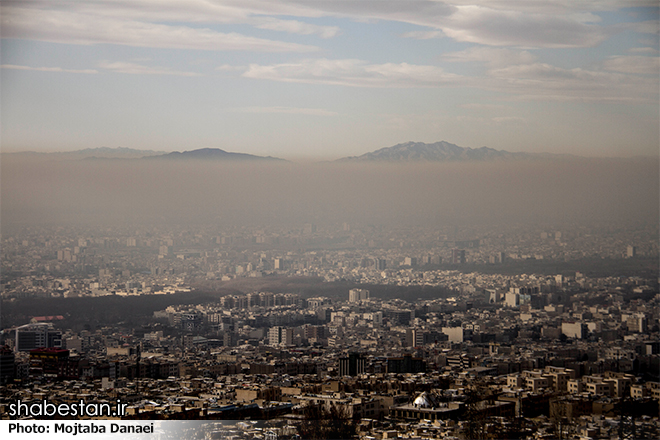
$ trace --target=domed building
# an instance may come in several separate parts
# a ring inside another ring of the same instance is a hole
[[[423,408],[435,408],[441,406],[439,403],[436,395],[431,393],[423,392],[414,399],[413,404],[414,407]]]
[[[458,418],[461,412],[461,404],[458,402],[441,402],[435,393],[425,391],[421,393],[410,403],[403,405],[393,407],[390,412],[393,417],[401,419],[416,420],[444,420],[452,418]]]

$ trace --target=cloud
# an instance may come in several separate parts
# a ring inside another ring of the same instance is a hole
[[[489,70],[487,79],[482,79],[482,87],[504,92],[509,91],[524,99],[573,100],[604,100],[650,102],[657,102],[658,96],[658,79],[626,75],[621,73],[590,70],[578,68],[566,69],[543,63],[510,66],[503,68]]]
[[[89,69],[65,69],[58,67],[34,67],[8,64],[4,64],[0,66],[0,68],[6,69],[35,71],[48,72],[72,73],[85,74],[96,74],[99,72],[97,70]]]
[[[457,83],[461,77],[457,75],[444,72],[440,67],[423,65],[413,65],[406,63],[369,64],[364,60],[350,59],[333,60],[327,59],[309,59],[294,63],[263,65],[251,64],[243,76],[247,78],[266,79],[275,81],[317,84],[326,84],[359,87],[396,87],[400,88],[419,87],[435,87],[441,85]]]
[[[222,33],[211,29],[158,23],[133,17],[131,7],[126,17],[119,17],[115,12],[106,15],[91,13],[87,11],[26,8],[14,6],[2,6],[2,38],[31,39],[58,43],[87,45],[100,44],[114,44],[141,47],[204,50],[237,50],[275,52],[312,52],[319,49],[314,46],[257,38],[235,33]],[[139,3],[135,9],[139,13]]]
[[[521,117],[509,116],[505,116],[507,117],[496,117],[492,118],[493,121],[499,123],[511,123],[509,122],[518,123],[522,123],[526,122],[526,119]]]
[[[652,47],[638,47],[636,48],[631,48],[630,47],[629,52],[636,53],[640,53],[657,54],[658,50]]]
[[[305,18],[338,17],[363,22],[379,20],[395,21],[420,26],[427,29],[405,33],[404,37],[424,39],[446,36],[458,41],[494,46],[549,47],[593,47],[621,27],[606,27],[598,23],[599,18],[593,11],[612,10],[639,5],[653,5],[652,1],[632,1],[623,3],[611,0],[589,2],[512,0],[505,1],[421,0],[363,0],[355,2],[330,0],[225,0],[218,2],[203,0],[154,0],[110,1],[99,0],[92,2],[45,2],[5,3],[2,7],[2,35],[14,38],[27,38],[73,44],[95,44],[104,43],[151,47],[196,48],[203,50],[240,50],[308,52],[316,47],[235,34],[225,34],[209,29],[199,28],[199,24],[243,24],[257,28],[302,35],[313,35],[330,39],[341,32],[337,26],[326,26],[305,22]],[[656,32],[657,22],[651,20],[637,25],[641,32]],[[168,38],[168,33],[180,36],[180,41]],[[181,22],[195,26],[181,26]]]
[[[424,31],[409,32],[403,36],[422,39],[446,36],[461,42],[468,42],[494,46],[549,47],[555,48],[570,47],[594,47],[615,31],[595,24],[601,19],[591,11],[616,9],[622,7],[611,2],[589,2],[543,1],[473,1],[449,0],[445,2],[418,0],[412,1],[374,1],[366,0],[357,2],[335,1],[331,0],[310,2],[299,0],[294,4],[303,5],[331,16],[343,16],[363,20],[371,19],[403,22],[428,28]]]
[[[435,31],[417,31],[409,32],[402,34],[402,37],[407,38],[412,38],[421,40],[445,37],[445,34],[440,30]]]
[[[268,113],[291,114],[297,114],[319,116],[337,116],[336,112],[329,111],[321,109],[311,108],[283,107],[281,106],[276,106],[272,107],[245,107],[230,109],[230,111],[238,113]]]
[[[97,63],[100,68],[112,71],[116,73],[151,75],[163,75],[184,76],[188,77],[197,76],[201,76],[200,74],[193,72],[178,71],[163,67],[153,67],[127,62],[111,62],[104,60]]]
[[[448,0],[449,4],[460,5],[483,4],[495,9],[510,10],[519,10],[534,13],[560,14],[577,13],[587,11],[611,11],[620,9],[623,7],[629,8],[636,7],[657,7],[657,0],[589,0],[589,2],[568,0],[545,0],[541,1],[535,0]]]
[[[580,16],[553,15],[536,13],[527,13],[516,10],[499,10],[477,5],[458,6],[456,13],[439,26],[447,36],[461,42],[468,42],[494,46],[548,47],[553,48],[580,47],[592,47],[605,40],[608,34],[602,27],[585,23]]]
[[[636,32],[647,34],[656,34],[656,35],[660,33],[660,22],[653,20],[648,20],[639,22],[631,23],[626,23],[620,26],[629,29],[631,29]]]
[[[483,110],[498,110],[510,108],[509,106],[497,104],[492,104],[472,103],[467,103],[459,106],[459,107],[468,109]]]
[[[517,99],[552,100],[590,100],[651,102],[658,99],[658,79],[630,75],[616,72],[576,68],[567,69],[544,63],[534,63],[506,65],[497,60],[507,59],[510,53],[503,55],[490,47],[491,66],[484,76],[467,77],[445,72],[441,67],[403,63],[370,64],[364,60],[350,59],[333,60],[327,59],[308,59],[293,63],[266,65],[251,64],[242,76],[248,78],[295,83],[322,84],[358,87],[401,88],[461,86],[494,91],[507,94]],[[520,62],[530,58],[521,51],[515,58]],[[499,56],[492,57],[493,52]]]
[[[474,47],[461,51],[442,54],[444,59],[451,62],[480,62],[492,67],[498,67],[512,65],[533,63],[537,58],[536,56],[527,51],[514,50],[501,48],[481,47]]]
[[[215,70],[220,71],[225,71],[229,72],[234,71],[243,71],[247,69],[247,66],[236,66],[227,64],[223,64],[223,65],[216,67]]]
[[[318,35],[323,38],[330,38],[340,34],[340,28],[333,26],[320,26],[307,23],[296,20],[284,20],[268,17],[253,21],[256,28],[280,31],[294,34],[307,35]]]
[[[619,72],[649,75],[660,75],[660,58],[648,56],[614,56],[603,62],[603,65],[606,70]]]

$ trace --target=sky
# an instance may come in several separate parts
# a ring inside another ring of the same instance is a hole
[[[656,0],[492,0],[484,1],[376,0],[225,0],[1,1],[1,151],[70,151],[87,148],[116,147],[164,151],[184,151],[207,147],[291,159],[330,159],[358,155],[404,142],[451,142],[462,147],[614,157],[659,156],[659,8]]]

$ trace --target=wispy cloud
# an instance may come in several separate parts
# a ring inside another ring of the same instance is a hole
[[[656,34],[656,35],[660,33],[660,22],[653,20],[647,20],[645,21],[623,24],[619,26],[629,29],[631,29],[637,32],[647,34]]]
[[[492,118],[493,121],[499,123],[521,123],[526,122],[526,119],[521,117],[511,116],[507,116],[503,117],[496,117]]]
[[[201,0],[168,0],[165,5],[159,0],[108,1],[99,0],[92,2],[7,2],[2,5],[2,32],[5,37],[34,39],[72,44],[97,44],[102,43],[149,47],[165,47],[210,50],[236,50],[310,52],[317,47],[232,33],[223,33],[207,28],[200,28],[199,24],[242,24],[258,28],[293,34],[331,38],[342,33],[339,27],[309,23],[304,19],[326,17],[349,18],[360,22],[380,20],[404,22],[426,28],[406,33],[404,37],[424,39],[446,36],[458,41],[495,46],[546,47],[593,47],[613,33],[622,30],[621,26],[604,26],[592,11],[620,9],[624,4],[615,0],[584,2],[568,2],[564,0],[535,1],[459,0],[360,1],[356,2],[329,0],[224,0],[220,2]],[[658,22],[650,20],[634,24],[638,32],[657,33]],[[654,5],[653,0],[625,2],[625,6]]]
[[[233,71],[244,71],[249,67],[245,66],[240,66],[225,64],[216,67],[215,70],[220,71],[232,72]]]
[[[32,67],[28,66],[5,64],[1,64],[0,68],[6,69],[21,70],[33,71],[50,72],[73,73],[82,74],[97,74],[99,71],[92,69],[65,69],[58,67]]]
[[[402,34],[402,37],[407,38],[412,38],[421,40],[437,38],[441,38],[446,36],[440,29],[435,31],[413,31]]]
[[[614,56],[603,62],[604,69],[619,72],[649,75],[660,75],[660,58],[649,56]]]
[[[327,59],[309,59],[294,63],[263,65],[251,64],[243,76],[247,78],[266,79],[275,81],[338,85],[357,87],[391,87],[396,88],[429,87],[458,82],[461,76],[445,72],[440,67],[424,65],[416,65],[405,63],[370,64],[364,60],[350,59],[333,60]]]
[[[276,52],[312,52],[319,49],[315,46],[258,38],[236,33],[222,33],[211,29],[158,23],[136,17],[130,11],[125,18],[112,13],[106,15],[75,10],[41,9],[12,6],[2,6],[2,38],[30,39],[60,43],[85,45],[102,44],[111,44],[142,47],[203,50],[234,50]]]
[[[559,48],[566,47],[592,47],[600,43],[614,31],[597,22],[601,19],[591,11],[619,9],[622,5],[612,1],[594,2],[568,2],[563,0],[545,1],[531,1],[449,0],[442,2],[427,0],[393,1],[365,1],[353,2],[326,0],[310,2],[299,0],[292,2],[298,5],[306,5],[310,9],[327,15],[346,16],[361,20],[384,20],[404,22],[428,28],[423,30],[406,33],[404,37],[424,39],[446,36],[461,42],[468,42],[494,46],[545,47]]]
[[[501,48],[482,47],[474,47],[461,51],[455,52],[451,52],[443,54],[443,59],[452,62],[480,62],[492,67],[499,67],[513,65],[534,63],[537,59],[537,56],[527,51],[516,50]]]
[[[321,84],[356,87],[400,88],[462,86],[507,93],[513,98],[520,99],[574,101],[579,100],[589,101],[598,100],[611,101],[650,102],[658,97],[658,79],[629,75],[622,72],[583,69],[579,68],[567,69],[539,62],[522,63],[536,58],[525,52],[517,52],[490,48],[485,51],[466,51],[462,60],[481,59],[491,64],[485,75],[468,77],[445,72],[441,67],[403,63],[371,64],[363,60],[349,59],[334,60],[324,59],[308,59],[293,63],[266,65],[251,64],[242,77],[294,83]],[[650,64],[643,69],[652,69]]]
[[[251,21],[256,28],[285,32],[287,33],[305,35],[317,35],[323,38],[330,38],[334,37],[340,33],[340,28],[335,26],[323,26],[315,25],[295,20],[285,20],[269,17],[264,17]]]
[[[519,98],[561,100],[602,100],[645,101],[652,100],[658,93],[658,83],[657,78],[660,72],[660,63],[658,57],[640,56],[620,56],[612,57],[602,63],[602,69],[591,70],[580,68],[567,69],[537,62],[537,56],[529,51],[479,46],[456,52],[444,53],[442,59],[452,62],[478,62],[484,64],[487,68],[485,75],[466,78],[466,82],[473,87],[511,93]],[[641,78],[623,74],[637,74],[654,75],[656,78]]]
[[[500,110],[510,108],[509,106],[497,104],[470,103],[460,105],[461,109],[462,108],[477,110]]]
[[[643,102],[657,102],[658,96],[658,79],[627,75],[622,73],[583,69],[579,68],[567,69],[554,66],[544,63],[534,63],[532,64],[511,66],[503,68],[490,70],[487,77],[483,82],[483,87],[505,92],[511,92],[523,99],[537,99],[571,101],[576,100],[593,100]]]
[[[242,107],[229,109],[229,111],[239,113],[266,113],[289,114],[297,114],[319,116],[335,116],[339,113],[322,109],[312,108],[300,108],[294,107],[274,106],[272,107]]]
[[[636,48],[631,48],[630,47],[629,52],[636,53],[658,54],[658,50],[652,47],[634,47]]]
[[[148,75],[168,75],[192,77],[195,76],[201,76],[200,74],[193,72],[180,71],[174,70],[164,67],[158,67],[146,66],[135,63],[127,62],[111,62],[106,60],[103,60],[98,63],[99,67],[103,69],[118,73]]]
[[[545,47],[554,48],[581,47],[593,47],[606,39],[608,35],[607,30],[603,27],[584,22],[583,17],[578,15],[555,15],[542,13],[522,12],[515,9],[505,10],[494,9],[487,6],[473,5],[459,6],[457,12],[439,26],[447,36],[458,41],[476,43],[485,45],[498,46]]]

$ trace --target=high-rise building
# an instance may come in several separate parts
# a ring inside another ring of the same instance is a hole
[[[405,354],[401,357],[387,358],[387,373],[397,373],[401,374],[410,373],[418,373],[426,371],[426,362],[422,358],[414,357],[410,354]]]
[[[266,307],[268,308],[273,306],[274,304],[274,294],[271,292],[260,292],[259,295],[259,305],[262,307]]]
[[[522,296],[520,294],[512,291],[506,293],[505,298],[505,304],[509,307],[515,308],[520,306],[521,301],[520,297]]]
[[[306,339],[326,339],[328,335],[327,334],[327,328],[324,326],[317,326],[307,325],[304,329]]]
[[[7,346],[3,346],[5,347],[0,347],[0,385],[3,385],[10,381],[14,379],[15,361],[15,356],[13,351]]]
[[[415,317],[415,310],[402,309],[400,310],[387,310],[386,313],[391,323],[395,323],[401,325],[408,325]]]
[[[279,327],[281,326],[276,326],[269,329],[268,335],[269,345],[273,346],[284,345],[293,345],[293,329],[289,328]]]
[[[415,257],[405,257],[404,262],[404,266],[410,266],[412,267],[417,266],[417,258]]]
[[[35,323],[22,326],[16,329],[15,344],[16,351],[29,351],[38,348],[62,348],[62,332],[53,328],[52,324],[46,323]]]
[[[370,296],[370,294],[369,290],[363,289],[352,289],[350,290],[349,291],[349,302],[353,303],[358,302],[364,300],[368,300]]]
[[[186,313],[182,313],[180,316],[180,324],[182,329],[187,332],[194,332],[200,329],[203,324],[203,318],[201,314],[196,312],[190,312]]]
[[[385,270],[387,266],[386,261],[385,259],[375,258],[374,261],[375,266],[375,270],[379,270],[380,271]]]
[[[465,250],[463,249],[459,249],[455,248],[453,249],[452,250],[452,264],[464,264],[466,261],[466,257]]]
[[[570,338],[581,339],[585,338],[588,334],[588,328],[586,324],[581,322],[562,322],[561,329],[563,334]]]
[[[645,333],[648,329],[648,321],[646,316],[642,313],[637,313],[628,317],[626,320],[628,331],[636,333]]]
[[[406,346],[411,347],[420,347],[424,345],[425,337],[425,332],[419,329],[411,329],[406,329]]]
[[[30,360],[29,375],[33,378],[39,378],[78,379],[78,361],[70,359],[69,350],[57,348],[39,348],[30,351]]]
[[[365,373],[366,369],[366,360],[361,354],[357,353],[349,353],[348,357],[340,358],[339,363],[339,372],[340,376],[356,376]]]
[[[463,328],[458,326],[456,327],[442,327],[442,333],[448,336],[448,341],[458,343],[462,343],[464,340],[465,332]]]

